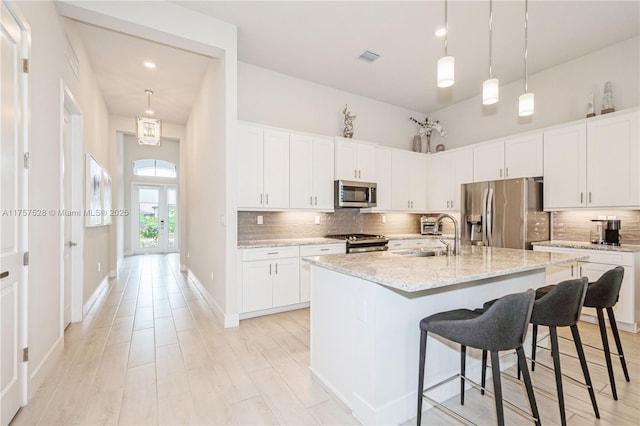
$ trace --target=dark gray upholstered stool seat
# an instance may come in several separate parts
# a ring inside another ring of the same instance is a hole
[[[617,302],[624,275],[624,269],[621,265],[607,271],[596,281],[588,284],[585,298],[583,306],[596,309],[597,316],[603,347],[612,393],[614,400],[618,400],[613,370],[611,356],[604,317],[603,310],[606,309],[611,329],[616,345],[617,351],[617,355],[620,361],[626,381],[629,383],[630,379],[616,322],[613,308]],[[553,285],[540,288],[536,291],[536,300],[550,291],[554,287]]]
[[[417,426],[421,424],[423,397],[435,402],[425,396],[424,379],[427,337],[429,332],[435,334],[461,345],[461,404],[464,404],[465,371],[466,350],[467,346],[491,352],[496,411],[499,425],[504,425],[504,417],[498,351],[515,349],[518,356],[518,364],[522,371],[532,413],[536,425],[540,424],[539,416],[522,346],[525,338],[534,300],[535,293],[532,289],[526,292],[508,295],[498,299],[494,305],[481,314],[467,309],[459,309],[435,314],[420,320],[421,336],[418,387]]]
[[[549,288],[547,292],[539,297],[535,301],[530,321],[533,325],[532,354],[532,371],[535,366],[535,355],[538,325],[548,326],[551,340],[551,352],[553,359],[558,401],[562,426],[567,424],[562,382],[562,378],[557,331],[557,327],[570,327],[588,391],[596,418],[600,418],[596,400],[577,325],[586,292],[588,281],[586,277],[564,281]],[[484,387],[486,366],[486,353],[483,353],[482,383]],[[489,308],[496,300],[484,303],[483,309]]]

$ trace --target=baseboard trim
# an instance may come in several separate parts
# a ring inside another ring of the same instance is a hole
[[[237,327],[239,324],[239,318],[238,314],[229,314],[225,313],[216,301],[206,289],[198,279],[196,275],[188,268],[186,268],[187,276],[191,280],[203,297],[211,309],[220,315],[223,319],[223,324],[225,328]]]
[[[28,391],[28,399],[27,404],[31,399],[31,398],[40,387],[46,378],[62,355],[64,348],[64,336],[60,336],[49,350],[42,360],[29,376]]]
[[[83,319],[93,306],[98,299],[106,292],[108,288],[108,284],[109,280],[107,276],[106,276],[99,285],[91,296],[83,306]]]
[[[616,320],[616,322],[618,329],[627,332],[634,333],[638,333],[639,330],[638,323],[624,323]],[[598,324],[597,318],[591,315],[587,314],[582,314],[579,320],[593,324]],[[608,319],[604,319],[608,326],[610,326]]]
[[[289,311],[307,308],[310,306],[310,302],[304,302],[291,305],[284,306],[272,308],[256,311],[248,312],[239,314],[239,319],[241,320],[267,315]]]

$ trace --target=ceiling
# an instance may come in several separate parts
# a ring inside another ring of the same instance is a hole
[[[452,1],[448,11],[448,51],[456,60],[456,83],[449,89],[436,88],[436,62],[444,54],[443,39],[434,35],[435,28],[444,25],[444,1],[342,1],[258,2],[176,1],[178,5],[238,25],[238,57],[241,61],[416,111],[429,112],[480,94],[483,79],[488,78],[489,60],[489,1]],[[209,58],[83,24],[77,24],[109,109],[113,114],[140,115],[147,105],[144,89],[154,90],[152,104],[159,118],[179,123],[185,122],[194,100]],[[530,0],[529,5],[528,51],[529,75],[638,35],[640,30],[640,1],[548,1]],[[497,1],[493,2],[493,73],[503,85],[524,78],[524,1]],[[379,54],[380,58],[371,64],[357,58],[365,49]],[[140,63],[148,58],[159,64],[154,71],[145,70]]]

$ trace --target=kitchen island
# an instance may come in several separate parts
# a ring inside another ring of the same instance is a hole
[[[580,261],[584,256],[509,249],[478,247],[463,247],[460,256],[418,257],[416,252],[397,253],[385,252],[309,257],[303,260],[311,264],[311,372],[350,407],[354,416],[364,424],[398,424],[414,417],[416,409],[420,319],[434,313],[459,308],[476,308],[491,299],[545,285],[545,267],[553,265]],[[428,387],[459,372],[459,345],[433,338],[427,344],[427,369],[424,386]],[[467,374],[479,379],[480,351],[467,350]],[[445,400],[458,393],[458,384],[450,383],[429,394],[436,400]]]

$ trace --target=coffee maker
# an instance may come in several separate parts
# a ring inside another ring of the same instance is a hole
[[[621,221],[616,219],[610,219],[606,221],[605,230],[605,243],[609,245],[619,246],[621,238],[619,232],[621,224]]]

